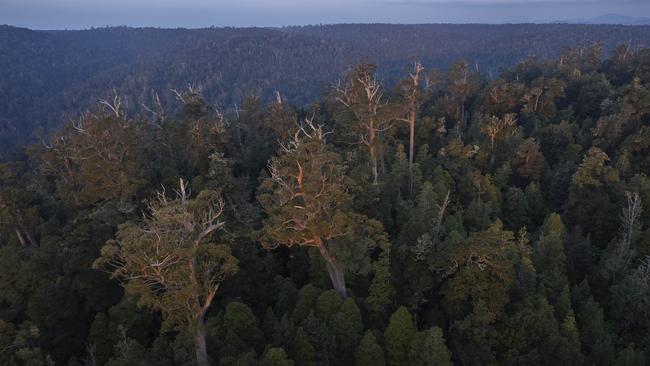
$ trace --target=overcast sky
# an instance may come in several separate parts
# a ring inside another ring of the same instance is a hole
[[[161,0],[0,0],[0,23],[39,29],[73,29],[112,25],[175,27],[234,26],[272,26],[354,22],[364,23],[375,22],[404,23],[465,23],[469,22],[492,23],[515,22],[534,22],[589,18],[611,13],[640,17],[650,17],[650,0],[414,0]]]

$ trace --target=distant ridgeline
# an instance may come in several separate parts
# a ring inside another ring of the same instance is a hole
[[[495,78],[502,67],[511,67],[531,56],[546,59],[554,57],[566,47],[585,47],[599,42],[606,54],[620,44],[629,43],[632,49],[650,45],[650,26],[572,25],[565,24],[471,25],[423,25],[350,24],[340,25],[274,28],[238,28],[170,29],[114,27],[74,31],[37,31],[0,25],[0,147],[9,148],[18,141],[28,141],[36,129],[51,130],[70,116],[75,116],[115,90],[127,97],[129,110],[135,113],[142,110],[142,104],[151,105],[157,92],[163,105],[170,105],[175,98],[170,89],[183,89],[190,85],[199,86],[205,99],[228,109],[240,104],[247,95],[255,95],[266,101],[273,99],[277,90],[289,103],[300,106],[315,100],[352,65],[361,62],[377,63],[380,77],[389,84],[397,80],[412,60],[419,59],[425,66],[444,69],[457,59],[464,59],[485,78]]]

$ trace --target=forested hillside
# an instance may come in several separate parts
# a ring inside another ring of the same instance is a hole
[[[36,31],[0,25],[0,146],[13,146],[17,140],[26,141],[37,126],[49,130],[58,126],[60,122],[95,104],[99,98],[107,98],[115,88],[127,98],[131,113],[143,112],[142,104],[151,105],[158,95],[164,105],[171,105],[176,96],[169,89],[183,89],[189,84],[201,87],[205,100],[231,110],[249,95],[257,95],[264,101],[274,100],[277,90],[291,103],[303,106],[321,96],[351,65],[361,62],[371,62],[378,65],[378,76],[391,85],[398,80],[406,64],[417,58],[429,67],[446,68],[457,59],[464,58],[486,78],[494,78],[502,67],[511,67],[532,55],[544,60],[555,56],[566,47],[585,47],[600,41],[606,52],[623,43],[630,43],[633,50],[650,44],[650,27],[579,25],[521,25],[340,25],[275,28],[233,28],[171,29],[115,27],[75,31]]]
[[[566,49],[548,62],[530,57],[488,79],[478,74],[473,62],[457,61],[444,70],[393,58],[394,82],[380,80],[377,67],[363,62],[332,78],[342,81],[320,91],[322,96],[296,106],[283,92],[278,99],[248,97],[234,110],[217,108],[207,101],[220,96],[214,89],[178,89],[174,100],[148,104],[148,112],[138,112],[136,89],[119,85],[119,91],[43,136],[40,142],[6,155],[0,166],[0,365],[450,365],[645,365],[650,358],[650,98],[650,50],[621,45],[606,56],[601,46]],[[144,53],[157,60],[156,83],[171,85],[183,75],[153,41],[144,49],[131,45],[156,34],[162,44],[176,44],[186,61],[206,62],[187,31],[104,29],[94,31],[51,33],[24,31],[24,52],[60,44],[87,51],[86,36],[96,31],[107,57],[125,62],[115,72],[152,65],[138,56]],[[229,49],[243,70],[263,74],[256,67],[268,48],[255,46],[263,36],[267,45],[304,42],[305,53],[332,48],[332,54],[346,55],[352,46],[336,46],[348,31],[363,41],[372,36],[344,27],[248,31],[250,45],[240,34],[236,44],[227,33],[241,30],[202,30],[224,35],[225,43],[210,43],[218,50]],[[337,64],[284,63],[302,52],[286,44],[277,62],[294,73],[296,97],[317,76],[300,73],[322,67],[335,74]],[[57,57],[37,60],[44,67],[73,67],[76,61]],[[205,80],[220,78],[215,64],[190,69]],[[240,98],[245,89],[223,87],[223,98]],[[134,42],[119,42],[122,53],[109,53],[119,35]],[[318,32],[329,33],[328,41],[314,41]],[[508,58],[525,53],[523,45]],[[280,74],[269,65],[270,78]],[[102,79],[91,79],[83,91]],[[340,57],[341,69],[350,56]]]

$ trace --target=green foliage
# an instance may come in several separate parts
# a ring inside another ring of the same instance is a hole
[[[372,330],[367,330],[355,352],[355,366],[385,366],[384,352],[382,348],[378,345]]]
[[[291,366],[296,365],[294,361],[289,359],[285,351],[281,348],[274,347],[268,349],[265,353],[263,357],[262,365],[267,366]]]
[[[591,147],[573,176],[569,196],[569,218],[573,225],[579,225],[588,231],[602,247],[610,241],[618,226],[616,211],[618,197],[616,189],[620,179],[617,169],[608,164],[609,156],[599,148]]]
[[[257,356],[254,351],[250,351],[245,353],[240,354],[236,357],[227,356],[222,358],[219,363],[219,366],[256,366],[260,364],[257,359]]]
[[[379,259],[374,264],[374,275],[368,291],[368,296],[366,299],[366,306],[373,320],[380,321],[387,315],[387,312],[394,299],[395,294],[395,290],[391,283],[390,262],[390,254],[386,248],[380,255]]]
[[[449,277],[443,288],[443,305],[454,322],[452,328],[452,341],[457,349],[462,362],[471,362],[479,360],[490,360],[493,356],[492,350],[496,342],[492,335],[496,331],[492,325],[504,316],[504,308],[509,300],[508,290],[513,282],[515,241],[513,233],[502,229],[502,222],[498,221],[484,231],[471,234],[469,238],[461,243],[454,243],[450,255],[443,268]]]
[[[128,337],[131,341],[140,344],[149,344],[158,332],[158,321],[155,315],[146,309],[138,308],[137,303],[137,298],[134,296],[123,297],[121,302],[113,306],[106,312],[98,313],[93,321],[89,331],[88,342],[94,349],[95,360],[99,363],[105,363],[113,353],[115,345],[119,342],[124,341],[123,337]]]
[[[130,365],[143,366],[155,365],[152,355],[140,343],[133,339],[129,338],[123,333],[120,340],[115,345],[115,356],[106,363],[107,366],[126,366]]]
[[[263,332],[258,328],[258,321],[256,316],[253,312],[250,307],[243,303],[234,301],[227,304],[223,316],[216,325],[217,333],[213,342],[220,348],[219,355],[223,356],[227,355],[235,357],[251,350],[261,350],[264,344]]]
[[[126,223],[120,226],[115,239],[102,248],[102,256],[93,264],[97,268],[106,268],[112,277],[122,280],[127,293],[138,295],[140,304],[162,312],[166,329],[177,327],[182,331],[190,329],[194,337],[197,364],[207,366],[209,362],[206,347],[205,315],[212,303],[221,283],[238,271],[238,261],[231,253],[230,247],[225,244],[214,245],[209,239],[214,231],[222,228],[224,224],[219,220],[224,208],[223,202],[216,192],[203,191],[194,199],[189,199],[184,182],[181,178],[177,199],[170,201],[161,193],[149,205],[150,216],[145,216],[143,224]]]
[[[529,138],[519,145],[513,164],[514,168],[521,177],[529,179],[531,181],[536,182],[540,180],[545,161],[545,159],[541,151],[538,142],[531,138]]]
[[[339,364],[352,364],[354,357],[354,353],[363,335],[364,326],[360,309],[357,306],[353,299],[349,298],[343,302],[336,314],[331,317],[329,324],[334,341],[337,346],[336,353]]]
[[[627,347],[620,352],[615,364],[615,365],[620,366],[637,366],[645,365],[645,358],[644,354],[635,349],[633,344],[629,344]]]
[[[295,245],[317,248],[326,264],[334,288],[341,297],[346,297],[345,270],[355,270],[360,261],[366,257],[369,249],[364,237],[354,235],[360,230],[363,234],[364,226],[356,226],[365,222],[364,218],[350,211],[350,198],[340,164],[340,156],[326,143],[323,129],[309,121],[307,126],[295,134],[294,138],[283,147],[280,155],[271,159],[268,167],[272,175],[261,183],[259,199],[267,214],[260,240],[265,248],[274,248],[280,245],[290,247]]]
[[[647,285],[650,278],[650,257],[646,257],[638,266],[631,271],[622,279],[620,283],[611,287],[611,310],[617,325],[621,329],[628,339],[633,340],[643,337],[645,332],[650,326],[650,312],[647,305],[650,304],[650,286]]]
[[[337,294],[334,290],[329,290],[322,293],[317,299],[315,303],[314,310],[314,314],[320,319],[325,322],[329,321],[335,313],[336,314],[343,303],[343,301]]]
[[[18,327],[11,323],[6,322],[0,319],[0,361],[3,365],[12,366],[17,366],[21,365],[30,366],[52,365],[54,364],[49,357],[44,356],[38,344],[39,338],[39,332],[38,328],[28,322],[24,322]]]
[[[128,365],[432,365],[457,363],[463,365],[642,365],[650,353],[649,293],[650,213],[642,208],[650,199],[650,130],[647,125],[650,109],[650,51],[627,46],[616,50],[609,60],[601,60],[607,50],[597,45],[564,51],[554,62],[530,57],[517,66],[486,79],[474,66],[463,60],[442,72],[425,68],[420,90],[403,83],[392,88],[394,66],[360,65],[344,75],[344,84],[310,107],[294,108],[292,96],[306,97],[298,82],[269,104],[264,93],[287,64],[303,80],[313,80],[347,64],[346,58],[357,53],[344,47],[348,39],[380,37],[385,26],[344,26],[277,29],[169,31],[166,42],[187,44],[187,62],[171,80],[157,79],[158,67],[128,82],[131,86],[164,80],[167,89],[192,66],[203,82],[178,93],[178,110],[147,91],[104,100],[102,107],[46,136],[37,131],[42,143],[0,157],[0,365],[87,364]],[[290,48],[308,52],[312,46],[344,55],[338,66],[327,64],[325,56],[307,68],[319,72],[302,76],[304,58],[282,57]],[[232,60],[247,55],[236,73],[206,68],[205,54],[234,48]],[[131,36],[159,37],[161,30],[124,29],[90,30],[107,42],[116,37],[133,46]],[[252,79],[269,70],[268,82],[257,89],[220,89],[249,74]],[[415,26],[408,38],[396,27],[386,42],[409,39],[394,50],[415,46],[421,30],[436,26]],[[411,167],[405,147],[412,142],[401,120],[416,121],[415,145],[419,150]],[[49,32],[52,42],[62,36],[83,44],[87,33]],[[214,108],[215,99],[242,98],[234,110]],[[191,49],[218,35],[221,40],[194,54]],[[614,34],[643,34],[643,27],[619,29]],[[121,107],[147,104],[146,113]],[[1,90],[0,123],[5,97],[15,92]],[[486,25],[459,27],[461,35],[469,28],[490,29]],[[262,58],[271,63],[258,69],[253,66]],[[177,190],[157,191],[181,181]],[[315,46],[311,37],[330,39]],[[342,32],[332,40],[326,31]],[[8,72],[0,67],[0,81]]]
[[[507,227],[512,229],[515,231],[523,227],[530,227],[531,225],[529,214],[530,209],[528,205],[527,199],[523,191],[518,188],[511,187],[509,188],[505,198],[505,202],[503,211],[504,223]]]
[[[342,235],[349,223],[345,208],[350,198],[346,191],[345,181],[340,168],[340,156],[325,143],[325,133],[321,127],[312,127],[312,131],[299,133],[288,144],[281,155],[272,159],[269,166],[272,175],[262,182],[258,198],[268,215],[261,238],[265,247],[272,248],[282,245],[291,246],[296,245],[319,246],[317,239],[323,242]]]
[[[503,333],[502,345],[507,349],[501,362],[505,364],[533,364],[546,365],[569,364],[579,364],[583,362],[578,342],[570,338],[578,335],[574,325],[570,323],[571,319],[559,326],[553,313],[553,307],[541,296],[536,296],[530,305],[508,318],[512,323],[505,326],[509,330]]]
[[[181,191],[178,198],[172,201],[161,195],[150,206],[151,216],[147,217],[142,225],[131,223],[120,225],[115,241],[109,241],[102,251],[102,257],[96,261],[95,266],[109,268],[113,277],[124,280],[127,292],[139,295],[139,304],[164,312],[166,325],[192,325],[207,309],[215,294],[219,284],[226,278],[236,273],[238,269],[238,260],[231,255],[231,249],[225,244],[216,245],[208,241],[210,233],[224,225],[217,220],[223,208],[215,192],[203,191],[194,199],[188,199],[181,180]]]
[[[137,150],[141,145],[141,125],[134,121],[123,120],[119,104],[114,105],[116,115],[109,115],[110,111],[106,112],[100,111],[100,115],[88,114],[76,122],[71,122],[63,129],[51,137],[51,145],[33,158],[37,161],[41,161],[41,168],[44,175],[55,177],[57,192],[61,199],[71,204],[88,205],[110,199],[130,200],[144,182],[144,165],[142,160],[146,156]]]
[[[579,288],[575,289],[573,294],[574,302],[580,301],[580,305],[576,311],[576,316],[578,327],[580,330],[580,340],[585,352],[587,358],[587,362],[597,365],[605,365],[612,364],[615,359],[614,337],[609,328],[604,317],[604,312],[600,305],[594,301],[593,297],[585,290],[586,284],[584,281]]]
[[[545,287],[549,292],[554,302],[562,290],[567,286],[568,282],[566,275],[566,259],[564,247],[565,228],[558,214],[554,213],[548,216],[544,224],[539,238],[533,245],[533,261],[538,274],[538,278],[541,285]]]
[[[306,318],[313,310],[315,306],[316,302],[322,292],[317,288],[310,284],[306,284],[298,293],[298,300],[296,306],[294,310],[293,317],[296,321],[300,321]]]
[[[292,352],[293,358],[299,365],[312,366],[316,366],[316,352],[304,330],[300,326],[296,331],[292,346]]]
[[[390,318],[384,334],[386,354],[386,364],[392,366],[409,365],[409,354],[412,340],[416,335],[416,331],[412,317],[408,310],[402,306],[393,313]]]
[[[450,352],[445,344],[445,340],[441,329],[437,327],[434,327],[428,330],[416,333],[413,339],[409,355],[409,365],[430,366],[448,366],[452,365]]]

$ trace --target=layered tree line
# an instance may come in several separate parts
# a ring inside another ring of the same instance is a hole
[[[362,63],[348,70],[308,107],[294,107],[281,92],[269,104],[252,95],[231,113],[207,102],[200,87],[174,91],[175,106],[152,102],[135,114],[119,91],[34,144],[6,156],[0,164],[0,365],[389,365],[645,365],[650,359],[650,175],[650,50],[621,45],[607,58],[600,45],[565,50],[553,60],[529,59],[489,79],[463,60],[441,72],[419,61],[404,65],[400,82],[390,83],[379,79],[376,66]]]
[[[650,26],[636,26],[548,24],[470,25],[435,24],[411,25],[367,24],[341,24],[337,25],[273,28],[232,28],[176,29],[111,27],[77,30],[41,31],[0,25],[0,154],[17,145],[33,141],[35,128],[50,132],[80,111],[94,106],[98,98],[108,98],[114,89],[119,89],[130,117],[158,101],[170,112],[175,101],[170,89],[183,90],[188,84],[203,86],[202,97],[209,103],[234,111],[247,95],[255,94],[264,104],[273,101],[277,90],[294,105],[302,107],[317,99],[351,64],[372,62],[378,66],[378,76],[391,86],[403,78],[402,68],[417,54],[423,64],[447,69],[458,58],[466,59],[473,69],[491,78],[498,76],[501,67],[511,67],[531,55],[543,58],[553,58],[565,47],[601,42],[607,55],[619,44],[627,41],[633,49],[650,46]]]

